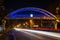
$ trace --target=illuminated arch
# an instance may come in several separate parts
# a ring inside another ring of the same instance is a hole
[[[47,16],[48,17],[55,18],[53,19],[57,18],[51,13],[45,10],[38,8],[30,7],[26,7],[28,8],[22,8],[14,11],[8,14],[5,18],[9,18],[13,19],[11,18],[15,19],[16,18],[15,15],[19,12],[31,11],[33,11],[41,13]],[[17,17],[19,15],[18,13]],[[39,13],[39,15],[40,15],[40,14]],[[22,14],[22,16],[23,16],[23,15]]]

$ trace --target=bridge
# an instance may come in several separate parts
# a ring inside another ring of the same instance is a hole
[[[26,8],[22,8],[14,11],[8,14],[5,18],[7,20],[6,23],[7,25],[14,24],[14,26],[15,26],[19,27],[16,25],[22,26],[20,27],[25,27],[29,28],[34,29],[34,28],[42,30],[57,30],[57,21],[55,20],[57,20],[56,16],[55,16],[51,13],[43,9],[32,7],[28,7]],[[47,25],[48,25],[48,26],[47,27]]]
[[[14,11],[10,13],[4,18],[3,23],[3,27],[6,32],[7,30],[7,35],[8,35],[6,39],[8,40],[12,39],[10,40],[60,40],[60,35],[59,37],[60,33],[52,32],[46,32],[50,30],[52,31],[54,30],[58,30],[57,25],[57,20],[56,22],[57,19],[53,14],[43,9],[32,7],[28,7],[26,8],[22,8]],[[42,30],[46,30],[47,31],[42,31]]]

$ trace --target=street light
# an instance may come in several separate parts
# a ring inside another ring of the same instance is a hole
[[[58,19],[59,7],[57,5],[56,9],[57,19]]]
[[[33,17],[33,14],[30,14],[30,17]]]
[[[55,30],[57,30],[57,23],[59,20],[58,19],[59,7],[57,5],[56,10],[57,18],[56,22],[57,21],[55,24]]]
[[[30,20],[30,27],[32,28],[34,24],[33,20],[31,18]]]

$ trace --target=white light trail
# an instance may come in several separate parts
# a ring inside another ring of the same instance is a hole
[[[23,31],[35,33],[44,35],[53,37],[60,38],[60,33],[51,32],[41,31],[33,30],[25,29],[21,29],[15,28],[15,30],[19,31]]]

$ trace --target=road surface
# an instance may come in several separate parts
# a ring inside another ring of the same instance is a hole
[[[56,36],[51,36],[43,34],[41,31],[41,33],[35,32],[37,31],[33,32],[32,33],[33,30],[21,29],[14,29],[16,30],[9,34],[15,35],[14,36],[14,40],[60,40],[60,36],[58,36],[54,35]],[[59,35],[60,35],[60,33],[58,33]]]

